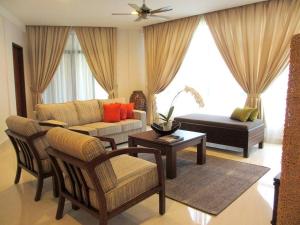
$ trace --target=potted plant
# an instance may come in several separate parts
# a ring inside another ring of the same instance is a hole
[[[169,109],[167,114],[165,115],[161,113],[158,114],[161,121],[163,121],[161,125],[164,131],[171,130],[172,128],[172,115],[174,111],[175,107],[174,108],[174,103],[177,97],[183,92],[190,93],[194,98],[199,107],[203,107],[205,105],[201,96],[194,88],[187,86],[185,86],[185,88],[179,91],[175,96],[172,101]]]

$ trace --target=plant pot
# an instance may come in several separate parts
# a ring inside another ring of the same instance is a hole
[[[173,121],[167,121],[169,122],[164,122],[162,125],[163,131],[170,131],[172,129]]]

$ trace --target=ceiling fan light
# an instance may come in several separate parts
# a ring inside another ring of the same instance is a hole
[[[134,15],[138,15],[138,12],[136,11],[132,11],[131,14]]]

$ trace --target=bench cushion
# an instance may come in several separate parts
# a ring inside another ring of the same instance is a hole
[[[187,114],[189,115],[180,116],[175,118],[176,121],[183,122],[197,124],[213,126],[219,127],[228,128],[247,131],[257,127],[264,126],[264,124],[263,120],[258,119],[252,122],[251,121],[243,122],[238,121],[230,119],[229,117],[223,116],[212,115],[200,114]]]

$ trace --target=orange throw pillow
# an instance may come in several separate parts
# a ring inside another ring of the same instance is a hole
[[[127,119],[133,119],[134,117],[133,108],[134,110],[134,103],[127,103],[129,104],[125,104],[127,108]]]
[[[114,103],[110,104],[105,104],[103,105],[104,115],[104,122],[119,122],[120,120],[120,112],[121,104],[117,103]]]
[[[126,104],[121,104],[120,109],[120,119],[122,120],[126,120],[127,118],[127,108]]]

